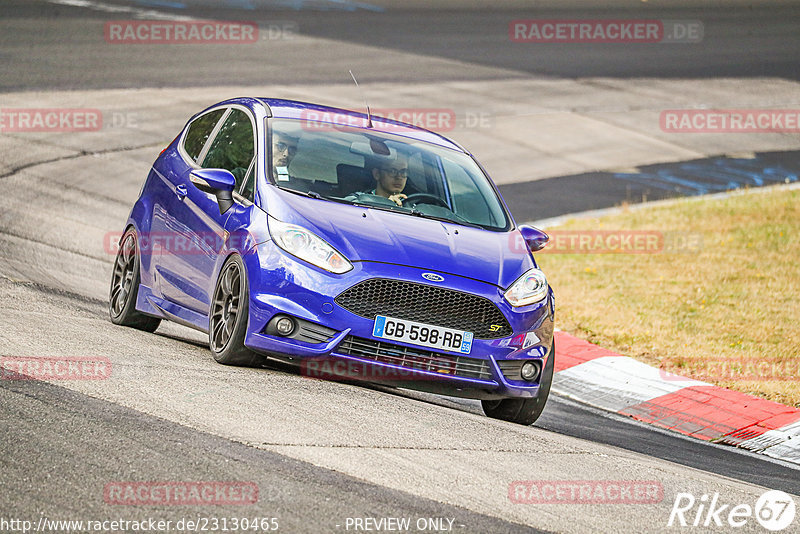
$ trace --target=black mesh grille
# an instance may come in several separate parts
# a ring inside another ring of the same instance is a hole
[[[443,354],[421,349],[407,347],[383,341],[372,340],[348,335],[337,348],[335,352],[362,359],[391,364],[407,368],[460,377],[492,380],[490,369],[487,361],[469,357]]]
[[[512,333],[511,327],[500,311],[492,302],[485,298],[449,289],[403,281],[384,279],[371,279],[359,283],[343,292],[335,299],[336,303],[354,314],[373,320],[378,315],[382,315],[461,330],[473,332],[475,337],[486,339],[505,337]]]
[[[337,332],[336,330],[306,321],[298,320],[298,330],[289,337],[310,343],[328,343]]]

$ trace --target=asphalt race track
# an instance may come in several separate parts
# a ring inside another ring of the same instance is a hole
[[[768,488],[800,495],[800,467],[672,434],[554,396],[535,427],[523,427],[485,418],[477,402],[384,388],[314,380],[279,366],[250,370],[220,366],[209,355],[204,334],[165,323],[153,335],[111,325],[105,307],[113,257],[108,245],[119,232],[151,163],[193,113],[223,98],[244,95],[289,97],[360,110],[362,98],[349,81],[348,68],[355,71],[374,109],[450,109],[458,123],[444,132],[473,151],[497,182],[518,223],[645,200],[796,181],[800,171],[800,141],[797,134],[672,135],[657,126],[663,108],[800,108],[800,7],[788,2],[679,1],[662,8],[659,2],[531,2],[500,0],[483,9],[476,0],[444,0],[439,3],[335,0],[140,0],[0,0],[0,109],[87,108],[102,110],[103,126],[97,131],[74,133],[0,131],[0,348],[0,356],[108,357],[113,370],[108,380],[64,381],[0,380],[0,532],[22,531],[4,521],[30,521],[42,531],[65,532],[41,520],[185,520],[243,517],[277,519],[280,532],[396,531],[353,519],[411,518],[411,532],[665,532],[678,493],[752,506]],[[698,43],[535,45],[509,42],[510,20],[601,18],[701,21],[705,33]],[[121,45],[104,41],[103,25],[111,20],[253,20],[263,31],[254,45]],[[245,505],[126,506],[107,502],[103,490],[118,481],[245,481],[258,487],[258,502]],[[526,480],[657,481],[664,498],[647,504],[518,504],[508,497],[511,483]],[[731,531],[728,526],[685,528],[680,531]],[[753,517],[739,532],[764,531]]]

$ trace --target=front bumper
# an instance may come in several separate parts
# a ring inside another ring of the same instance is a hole
[[[403,342],[378,339],[372,336],[374,320],[357,315],[338,305],[334,299],[345,290],[367,279],[380,278],[428,284],[421,274],[432,270],[374,262],[355,262],[353,270],[343,275],[331,274],[286,254],[269,242],[258,245],[258,253],[246,255],[250,294],[249,305],[249,324],[245,345],[252,350],[299,365],[304,376],[347,381],[364,381],[455,396],[487,400],[514,397],[532,398],[538,395],[539,381],[525,381],[518,375],[522,361],[537,360],[543,370],[547,359],[552,357],[554,306],[552,290],[545,300],[531,306],[512,308],[503,298],[503,290],[494,285],[463,277],[442,273],[444,280],[435,286],[485,297],[497,306],[513,330],[511,335],[493,339],[475,338],[469,355],[427,348]],[[308,327],[314,335],[287,337],[267,333],[267,325],[275,315],[289,315]]]

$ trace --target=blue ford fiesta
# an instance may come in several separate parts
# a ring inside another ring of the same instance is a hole
[[[494,185],[469,153],[441,135],[403,123],[339,109],[280,99],[238,98],[219,103],[196,115],[154,163],[121,237],[112,275],[109,306],[112,322],[153,332],[163,318],[207,332],[212,356],[222,364],[258,366],[269,357],[298,365],[304,374],[318,378],[358,380],[481,400],[487,416],[528,425],[539,417],[548,397],[554,369],[554,295],[530,252],[543,248],[549,238],[534,227],[516,226]]]

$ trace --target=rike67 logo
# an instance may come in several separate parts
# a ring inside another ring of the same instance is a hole
[[[683,492],[677,494],[667,523],[667,527],[703,527],[703,531],[717,527],[728,529],[742,528],[754,519],[764,528],[770,531],[781,531],[792,525],[796,512],[795,502],[789,494],[778,490],[770,490],[761,495],[753,506],[747,503],[735,504],[723,502],[716,491],[712,496],[705,494],[698,499],[693,494]]]

